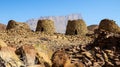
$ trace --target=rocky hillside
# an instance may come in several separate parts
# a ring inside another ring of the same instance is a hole
[[[74,35],[72,36],[60,34],[54,33],[56,34],[45,34],[38,31],[39,32],[35,32],[31,31],[30,30],[29,26],[25,23],[19,22],[12,20],[11,20],[8,22],[7,29],[3,31],[0,31],[0,62],[0,66],[3,67],[51,67],[52,65],[51,58],[54,52],[58,50],[59,49],[72,45],[86,44],[91,42],[93,39],[89,37],[85,36],[77,36],[79,35],[74,36]]]
[[[87,26],[87,28],[89,31],[88,30],[89,34],[95,33],[93,32],[98,29],[98,25],[89,25],[91,26]]]
[[[0,30],[5,30],[6,29],[6,25],[0,23]]]
[[[7,26],[7,29],[2,31],[0,31],[0,67],[109,67],[120,67],[120,36],[119,29],[120,29],[114,21],[107,19],[103,19],[108,21],[109,27],[112,27],[112,29],[110,29],[104,28],[107,26],[103,24],[107,22],[105,22],[101,21],[100,24],[96,30],[93,34],[87,35],[90,33],[86,33],[86,35],[68,35],[58,33],[50,34],[46,34],[39,31],[35,32],[30,30],[29,26],[25,23],[18,22],[11,20]],[[112,30],[115,29],[114,31]],[[110,21],[110,25],[109,23]]]
[[[38,20],[44,19],[48,19],[53,20],[55,25],[56,31],[56,32],[61,33],[65,33],[67,22],[69,20],[71,20],[82,19],[82,16],[79,14],[70,14],[72,15],[60,16],[49,16],[37,18],[35,19],[36,18],[32,19],[31,19],[27,21],[26,21],[30,26],[33,31],[34,29],[35,31]]]
[[[89,31],[95,31],[93,30],[98,29],[98,25],[91,25],[87,27]]]

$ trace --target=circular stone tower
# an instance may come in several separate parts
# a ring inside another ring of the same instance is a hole
[[[70,21],[69,19],[67,26],[65,35],[66,34],[67,35],[86,35],[87,31],[88,33],[87,27],[84,21],[85,20],[79,19],[78,20],[74,20]]]
[[[120,33],[120,28],[119,27],[115,22],[115,21],[107,19],[104,19],[100,21],[99,28],[98,29],[99,31],[103,30],[115,33]]]
[[[55,33],[54,22],[51,20],[38,20],[37,27],[36,26],[36,31],[44,32],[45,33],[50,34],[54,34]]]

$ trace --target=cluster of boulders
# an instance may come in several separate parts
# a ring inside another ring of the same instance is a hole
[[[18,66],[19,67],[23,65],[23,64],[19,59],[17,55],[16,55],[14,51],[15,51],[15,49],[6,45],[1,39],[0,42],[0,58],[1,62],[0,60],[0,66],[3,67],[8,67],[13,66],[17,67]]]
[[[52,58],[53,66],[54,67],[68,67],[66,66],[73,67],[109,67],[107,66],[114,67],[120,67],[120,36],[119,32],[120,28],[119,27],[115,22],[115,21],[107,19],[103,19],[100,23],[98,27],[99,28],[94,29],[94,34],[92,34],[96,37],[94,37],[94,41],[90,43],[86,44],[74,45],[66,47],[60,49],[54,53]]]
[[[51,66],[51,62],[49,57],[48,57],[47,53],[43,52],[44,50],[38,46],[37,47],[35,46],[30,45],[16,46],[9,46],[5,44],[1,39],[0,41],[0,67],[50,67]]]
[[[114,67],[119,67],[120,65],[120,34],[116,34],[103,31],[102,31],[94,41],[95,42],[86,45],[82,45],[74,46],[74,45],[67,47],[61,49],[55,52],[53,56],[53,67],[60,67],[62,65],[63,67],[67,67],[65,65],[67,64],[72,65],[70,64],[74,65],[72,64],[76,65],[74,64],[79,63],[82,65],[76,66],[73,67],[85,67],[83,66],[88,67],[109,67],[107,66]]]

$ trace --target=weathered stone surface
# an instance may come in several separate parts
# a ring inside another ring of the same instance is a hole
[[[35,47],[31,45],[24,45],[22,46],[16,50],[16,54],[19,56],[20,60],[22,60],[23,61],[25,66],[31,67],[33,66],[40,67],[38,66],[43,67],[50,67],[51,66],[51,62],[49,58],[48,59],[48,55],[43,52],[40,51],[41,49],[40,47]],[[39,50],[39,49],[40,49],[40,50]]]
[[[68,55],[62,50],[59,50],[57,51],[53,54],[52,59],[53,64],[52,67],[84,67],[84,64],[80,62],[76,61],[72,63],[71,62],[71,61]]]
[[[117,66],[120,66],[120,61],[117,61],[115,62]]]
[[[44,45],[40,45],[42,44],[38,45],[34,45],[34,47],[36,51],[38,60],[40,60],[41,64],[42,64],[46,67],[48,67],[52,65],[52,63],[50,59],[52,54],[50,50],[47,50],[47,47]]]
[[[5,42],[2,42],[4,41],[0,39],[0,48],[4,47],[8,47],[7,46]]]
[[[84,67],[84,64],[80,62],[72,63],[71,64],[70,60],[67,60],[64,66],[65,67]]]
[[[92,54],[88,52],[83,52],[81,53],[90,59],[93,59]]]
[[[52,64],[53,62],[52,67],[64,67],[64,66],[66,62],[69,58],[67,54],[63,51],[61,50],[59,50],[55,52],[52,57]]]
[[[32,65],[30,66],[26,66],[29,67],[45,67],[41,65]]]
[[[18,57],[15,53],[15,49],[11,47],[2,47],[0,50],[0,57],[3,61],[2,62],[4,62],[4,65],[3,67],[5,66],[6,67],[12,67],[10,66],[14,67],[17,67],[24,66],[24,65],[21,60],[20,61]],[[1,63],[0,62],[0,64],[1,64]],[[3,64],[3,63],[2,63],[2,64]]]
[[[99,63],[95,62],[93,63],[93,67],[101,67]]]
[[[33,47],[29,45],[25,45],[21,47],[16,50],[16,54],[21,57],[18,58],[22,58],[21,59],[24,63],[26,66],[36,65],[35,64],[36,52],[34,48],[35,47]]]
[[[2,67],[6,67],[5,62],[0,56],[0,66]]]

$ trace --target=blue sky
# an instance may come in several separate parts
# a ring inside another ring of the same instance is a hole
[[[80,13],[85,21],[87,25],[95,24],[99,24],[100,20],[105,19],[103,18],[107,18],[115,20],[118,25],[120,25],[120,0],[0,0],[0,22],[6,24],[7,24],[8,21],[12,19],[18,21],[23,22],[28,20],[29,19],[33,18],[37,18],[41,16],[58,16],[72,14]]]

